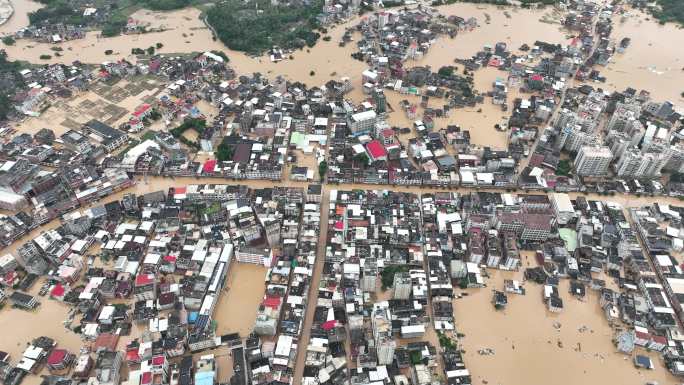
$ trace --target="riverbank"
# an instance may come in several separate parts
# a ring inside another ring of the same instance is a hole
[[[0,0],[0,1],[7,1],[11,6],[13,10],[13,14],[4,23],[0,23],[0,36],[3,36],[13,34],[20,29],[28,27],[30,23],[28,17],[29,13],[33,12],[43,7],[43,5],[35,1],[27,0]],[[12,48],[9,46],[0,45],[4,49]],[[24,59],[19,58],[20,60]]]
[[[9,0],[0,0],[0,26],[4,25],[7,21],[8,22],[14,13],[14,9],[11,4]]]

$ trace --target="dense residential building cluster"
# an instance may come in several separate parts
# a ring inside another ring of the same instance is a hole
[[[565,302],[596,292],[608,321],[615,326],[618,350],[628,353],[643,347],[661,352],[673,374],[681,374],[683,348],[681,344],[678,258],[684,246],[679,217],[683,208],[661,204],[626,212],[620,205],[561,194],[466,193],[442,192],[417,194],[378,190],[324,190],[320,184],[305,188],[251,188],[241,185],[200,184],[175,187],[143,195],[126,194],[121,200],[64,215],[59,227],[43,232],[0,259],[6,299],[18,308],[35,309],[41,301],[28,290],[39,275],[48,278],[40,294],[71,306],[82,316],[76,328],[91,351],[71,352],[44,336],[28,348],[18,364],[7,363],[7,378],[16,383],[45,362],[52,372],[73,368],[72,376],[119,384],[123,364],[128,365],[128,384],[151,378],[161,385],[178,376],[199,379],[217,377],[218,349],[229,349],[236,383],[296,383],[298,365],[303,365],[302,383],[338,384],[383,382],[428,384],[445,377],[451,385],[472,383],[459,346],[454,305],[456,290],[485,288],[489,269],[512,271],[524,268],[527,281],[539,283],[542,300],[550,312],[563,312]],[[234,263],[261,265],[266,268],[263,297],[252,310],[256,315],[251,334],[216,334],[217,306]],[[492,299],[496,309],[506,307],[506,294],[523,294],[531,289],[509,279]],[[201,359],[188,361],[189,353],[201,353]],[[320,231],[321,217],[327,218],[327,229]],[[100,250],[97,258],[88,254],[94,246]],[[530,259],[536,260],[538,267],[530,267]],[[559,289],[568,285],[569,296]]]
[[[33,310],[38,304],[37,298],[17,288],[39,276],[48,277],[41,295],[71,305],[82,316],[76,329],[89,349],[79,353],[56,348],[57,343],[46,337],[30,346],[19,363],[7,368],[20,381],[22,376],[14,372],[32,373],[46,362],[51,371],[74,367],[74,376],[118,385],[123,364],[129,365],[128,383],[142,383],[151,378],[153,383],[166,384],[174,371],[194,369],[170,364],[169,360],[190,353],[226,346],[241,349],[243,362],[236,361],[249,383],[290,383],[297,354],[297,340],[302,331],[319,232],[321,191],[320,185],[312,185],[307,189],[279,187],[253,190],[243,186],[219,185],[190,185],[138,196],[127,194],[123,200],[64,216],[61,226],[43,233],[22,245],[16,255],[6,254],[1,259],[4,286],[15,289],[7,298],[17,307]],[[259,305],[251,343],[244,345],[237,334],[216,335],[215,311],[233,263],[254,263],[268,267],[263,302]],[[207,369],[199,361],[194,378],[204,371],[214,372],[209,378],[216,378],[217,368]],[[86,255],[93,246],[100,249],[98,260]],[[276,337],[275,342],[260,340],[259,336]],[[125,338],[132,340],[124,346],[119,340]]]
[[[83,346],[77,351],[63,346],[59,336],[29,336],[20,358],[0,351],[0,380],[9,385],[19,385],[28,376],[43,375],[43,385],[86,383],[93,385],[250,385],[468,385],[480,380],[467,367],[457,299],[491,288],[494,310],[516,305],[507,296],[536,293],[549,313],[563,313],[571,302],[593,294],[614,333],[612,340],[620,353],[658,352],[671,373],[684,377],[684,338],[683,207],[663,202],[629,209],[591,193],[684,196],[684,154],[682,118],[672,103],[652,100],[648,92],[631,89],[612,93],[579,82],[604,80],[599,71],[618,49],[611,40],[613,6],[580,0],[569,3],[562,24],[575,35],[568,45],[537,41],[516,53],[502,41],[485,47],[470,58],[455,60],[465,74],[453,67],[412,66],[439,40],[478,28],[477,18],[443,17],[429,6],[373,12],[344,34],[340,46],[361,35],[354,57],[364,63],[360,86],[345,76],[315,87],[264,74],[236,74],[219,51],[175,56],[153,55],[134,64],[121,59],[91,67],[83,64],[38,66],[20,72],[24,89],[16,95],[11,119],[39,115],[85,90],[111,102],[99,117],[59,122],[63,131],[47,127],[30,134],[0,127],[0,302],[25,311],[41,311],[47,300],[69,308],[64,333],[76,333]],[[488,100],[510,115],[495,128],[507,134],[505,149],[471,143],[470,131],[450,121],[459,109],[479,107]],[[224,310],[227,296],[244,277],[234,273],[237,266],[257,267],[265,273],[257,279],[258,301]],[[325,1],[318,21],[327,25],[346,19],[366,5],[358,1]],[[490,66],[502,73],[488,90],[475,90],[471,72]],[[126,83],[144,96],[133,110],[117,106],[125,92],[116,83]],[[255,319],[247,332],[222,325],[226,316]],[[390,114],[403,114],[410,127],[390,126]],[[28,29],[25,36],[45,40],[47,32]],[[101,108],[86,99],[78,113]],[[653,364],[636,354],[635,366],[649,367]],[[56,37],[77,36],[80,31],[59,30]],[[272,60],[282,60],[282,52],[274,46]],[[525,280],[508,279],[518,272]],[[363,100],[351,100],[354,90]]]

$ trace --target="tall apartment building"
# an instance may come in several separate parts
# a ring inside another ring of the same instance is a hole
[[[609,132],[613,131],[631,133],[639,130],[643,131],[643,127],[638,119],[641,113],[641,107],[639,103],[628,103],[618,102],[614,112],[606,126],[606,130]]]
[[[668,163],[669,157],[669,153],[644,153],[635,147],[627,150],[615,165],[615,170],[618,176],[622,178],[654,178],[659,177],[664,166]]]
[[[393,362],[396,343],[392,335],[391,317],[388,309],[386,308],[376,307],[373,311],[371,322],[372,320],[373,335],[375,342],[378,365],[389,365]]]
[[[613,158],[613,155],[609,147],[603,146],[584,146],[579,149],[577,157],[575,159],[575,167],[577,175],[584,176],[604,176],[608,174],[610,163]]]
[[[361,112],[351,115],[349,119],[348,124],[351,130],[354,135],[365,133],[372,132],[375,125],[377,121],[377,115],[375,111],[371,110]]]
[[[641,135],[633,136],[629,134],[624,132],[614,131],[610,131],[606,137],[606,142],[610,149],[616,159],[621,157],[627,149],[633,147],[638,146],[643,136],[643,132]]]
[[[598,136],[591,131],[586,131],[579,125],[565,127],[561,132],[559,144],[559,148],[565,149],[566,151],[573,152],[579,151],[579,149],[583,146],[598,142]]]

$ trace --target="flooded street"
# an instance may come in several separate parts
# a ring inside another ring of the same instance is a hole
[[[81,337],[74,332],[65,329],[62,323],[67,317],[69,307],[59,302],[50,300],[46,297],[38,297],[41,304],[35,311],[30,312],[12,308],[10,304],[6,304],[4,309],[0,310],[0,329],[5,331],[12,330],[12,333],[3,333],[1,350],[9,352],[13,360],[18,360],[26,348],[26,344],[38,336],[48,336],[55,339],[58,343],[58,347],[67,349],[76,354],[82,345]],[[33,286],[37,291],[40,287],[40,283]]]
[[[125,58],[130,60],[135,58],[131,53],[132,48],[140,48],[145,49],[160,42],[164,45],[158,52],[167,54],[172,53],[198,52],[216,49],[220,50],[226,48],[220,43],[212,40],[210,31],[199,19],[200,11],[194,8],[190,8],[182,11],[166,12],[153,12],[145,10],[138,11],[131,16],[143,23],[149,23],[149,28],[161,28],[163,32],[154,32],[142,34],[124,35],[108,38],[101,38],[98,31],[88,32],[86,38],[67,41],[61,44],[61,56],[57,56],[49,49],[55,45],[44,43],[39,43],[26,39],[18,40],[14,46],[5,47],[10,58],[25,60],[35,63],[65,63],[69,64],[76,60],[86,63],[101,63],[105,61]],[[40,55],[53,55],[50,60],[41,60]],[[113,50],[112,55],[106,55],[105,50]]]
[[[4,307],[0,312],[0,330],[3,330],[0,350],[10,353],[10,358],[13,363],[19,361],[28,344],[36,337],[45,336],[52,338],[57,342],[57,348],[67,349],[71,353],[78,354],[83,342],[79,335],[70,330],[65,329],[63,322],[68,318],[69,306],[45,297],[37,297],[40,304],[35,311],[27,311],[13,308],[9,302],[4,303]],[[29,374],[21,384],[28,385],[39,385],[43,379],[39,376]],[[28,293],[37,296],[41,285],[39,280]],[[44,366],[40,374],[46,375],[50,373]],[[79,323],[75,322],[70,325],[75,326]]]

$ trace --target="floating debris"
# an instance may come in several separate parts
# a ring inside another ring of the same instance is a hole
[[[494,349],[488,348],[483,348],[485,349],[480,349],[478,350],[478,354],[483,355],[493,355],[495,354]]]

